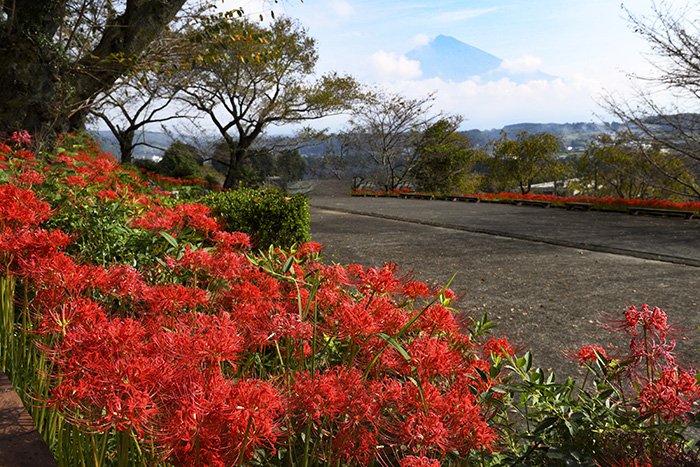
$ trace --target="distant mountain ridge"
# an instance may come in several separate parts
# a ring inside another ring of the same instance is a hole
[[[520,123],[507,125],[502,128],[480,130],[476,129],[467,130],[459,132],[469,137],[473,147],[484,147],[494,140],[500,137],[501,132],[505,132],[511,138],[523,131],[530,133],[548,132],[559,138],[562,148],[581,149],[590,141],[600,134],[614,132],[620,128],[622,124],[616,123],[607,124],[587,122],[576,122],[574,123]],[[169,135],[159,132],[145,132],[145,142],[163,149],[159,150],[148,146],[137,146],[135,153],[136,158],[151,158],[155,156],[161,156],[163,151],[173,142],[173,136],[184,141],[192,141],[193,137],[185,135]],[[92,133],[98,140],[103,150],[119,157],[119,149],[115,137],[108,131],[93,131]],[[321,157],[327,149],[329,142],[319,142],[303,146],[302,154],[307,157]]]
[[[524,131],[533,134],[547,132],[559,138],[561,148],[576,150],[582,150],[588,143],[601,134],[611,134],[621,129],[622,123],[601,123],[585,122],[563,123],[525,123],[507,125],[500,129],[481,130],[475,129],[459,132],[469,137],[473,147],[484,147],[499,137],[503,131],[511,138]]]
[[[478,77],[483,81],[494,81],[506,78],[518,84],[535,80],[552,80],[557,78],[537,70],[518,72],[504,68],[504,60],[480,49],[460,41],[451,36],[439,35],[427,44],[417,47],[405,54],[406,58],[420,63],[423,78],[440,78],[446,81],[461,82]]]

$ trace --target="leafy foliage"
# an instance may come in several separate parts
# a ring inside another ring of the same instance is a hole
[[[228,231],[241,231],[249,234],[257,248],[266,249],[272,245],[280,247],[289,247],[295,244],[309,241],[310,223],[308,200],[304,195],[289,195],[279,190],[268,190],[245,188],[241,188],[237,190],[213,193],[202,199],[203,203],[212,208],[215,214],[222,218]]]
[[[198,177],[201,171],[197,159],[197,150],[194,146],[178,141],[174,141],[165,151],[161,160],[155,167],[158,172],[163,175],[176,178],[185,178]]]
[[[204,19],[202,28],[191,33],[191,47],[194,51],[195,60],[187,71],[192,77],[189,85],[183,89],[181,99],[206,115],[217,129],[223,139],[228,153],[225,162],[227,169],[224,187],[233,188],[245,180],[245,161],[256,155],[250,148],[268,126],[316,119],[344,111],[357,94],[357,83],[350,77],[332,73],[317,77],[314,72],[318,56],[315,42],[300,25],[288,18],[279,18],[266,28],[256,22],[228,15],[214,15]],[[185,58],[190,58],[190,49]]]
[[[418,147],[418,159],[414,172],[415,183],[418,190],[436,193],[460,193],[473,192],[479,189],[478,175],[474,174],[472,170],[475,164],[484,158],[483,154],[472,148],[467,137],[457,132],[460,119],[443,119],[439,120],[426,129],[421,142]]]
[[[489,162],[489,179],[494,188],[499,191],[506,190],[516,185],[524,195],[528,193],[534,183],[561,179],[566,171],[566,166],[556,159],[559,149],[558,140],[552,135],[547,133],[531,134],[521,132],[511,141],[504,132],[499,140],[494,143],[493,157]]]
[[[684,184],[692,183],[693,178],[681,159],[669,157],[657,148],[648,148],[642,151],[633,139],[622,135],[615,138],[604,135],[589,145],[577,164],[578,186],[582,193],[599,197],[604,196],[614,196],[624,198],[656,198],[671,197],[683,192]]]

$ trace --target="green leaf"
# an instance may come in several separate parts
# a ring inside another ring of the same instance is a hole
[[[479,376],[484,382],[488,382],[489,380],[489,376],[487,373],[480,369],[476,367],[474,367]]]
[[[162,237],[172,246],[175,248],[178,248],[178,243],[176,239],[166,232],[160,230],[159,235]]]
[[[285,274],[290,271],[291,268],[294,261],[294,257],[292,256],[290,256],[286,261],[284,265],[282,270],[283,274]]]
[[[534,433],[539,433],[545,430],[553,425],[559,420],[558,417],[551,416],[546,418],[535,428]]]
[[[376,336],[384,340],[391,346],[396,349],[403,358],[409,363],[411,362],[411,358],[407,351],[392,337],[386,334],[382,333],[378,333]]]

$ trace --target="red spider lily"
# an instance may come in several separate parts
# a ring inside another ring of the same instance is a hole
[[[142,217],[136,219],[132,222],[132,226],[152,230],[172,231],[173,236],[177,236],[177,231],[183,230],[186,226],[206,234],[218,230],[219,226],[217,222],[209,216],[211,212],[209,208],[200,204],[180,204],[173,208],[169,208],[156,206],[152,207],[150,211],[143,214]]]
[[[141,274],[134,268],[127,265],[117,264],[110,267],[107,271],[107,279],[102,289],[103,293],[116,298],[126,298],[131,297],[137,300],[141,297],[146,287],[146,284]]]
[[[277,340],[286,337],[299,341],[311,339],[313,331],[313,327],[310,323],[302,321],[302,319],[298,313],[280,313],[272,316],[271,321],[272,340]]]
[[[21,227],[35,226],[48,219],[51,215],[51,210],[49,204],[43,201],[39,200],[31,190],[22,188],[11,184],[2,184],[0,187],[0,225],[16,228]]]
[[[394,276],[397,269],[397,265],[393,263],[389,263],[380,268],[376,267],[365,269],[359,268],[355,270],[358,277],[357,287],[364,292],[381,294],[391,292],[400,284],[400,280]]]
[[[401,394],[396,400],[397,407],[390,413],[399,420],[391,425],[385,442],[395,447],[406,446],[412,455],[427,456],[442,456],[449,451],[458,451],[462,456],[473,450],[489,450],[495,440],[495,434],[487,424],[472,393],[470,379],[463,377],[453,386],[443,391],[439,387],[424,381],[418,386],[411,382],[402,385]]]
[[[668,321],[666,312],[660,308],[656,307],[651,308],[645,304],[640,307],[630,306],[625,313],[623,320],[609,319],[612,324],[604,326],[614,331],[620,331],[626,333],[630,338],[630,355],[636,367],[643,362],[649,367],[647,373],[653,369],[655,371],[665,367],[675,365],[675,358],[672,353],[675,346],[675,340],[667,339],[674,330]]]
[[[113,427],[120,431],[132,430],[141,435],[150,429],[156,410],[154,395],[158,393],[160,382],[164,380],[166,366],[151,352],[146,329],[135,319],[103,320],[82,326],[74,326],[54,351],[52,360],[58,369],[57,383],[52,392],[53,402],[69,414],[69,420],[90,430],[101,431]]]
[[[45,177],[37,171],[29,169],[22,172],[11,178],[11,182],[16,185],[19,186],[30,188],[34,185],[39,185],[45,181]]]
[[[164,284],[166,285],[146,286],[143,291],[141,297],[144,303],[144,312],[151,315],[166,314],[174,314],[182,312],[195,310],[199,307],[206,307],[209,303],[208,295],[206,291],[199,288],[188,287],[178,284]]]
[[[231,232],[217,231],[213,233],[213,239],[219,247],[224,247],[226,246],[235,249],[246,249],[251,247],[252,243],[249,235],[242,232]]]
[[[19,146],[27,146],[31,144],[31,135],[26,130],[14,131],[8,140],[13,143]]]
[[[404,374],[411,375],[411,367],[414,367],[418,376],[422,381],[426,381],[430,380],[436,376],[447,377],[462,373],[468,366],[460,354],[450,348],[449,343],[442,339],[435,338],[426,336],[417,338],[407,346],[406,350],[411,357],[411,363],[405,362]]]
[[[86,328],[88,329],[107,320],[107,316],[101,306],[95,301],[82,297],[55,306],[44,310],[40,315],[38,330],[39,334],[55,334],[64,335],[75,327]]]
[[[63,252],[58,252],[45,256],[38,256],[22,261],[23,275],[31,280],[36,289],[35,306],[52,308],[65,302],[66,298],[77,298],[89,291],[103,289],[109,281],[106,270],[99,266],[79,264]]]
[[[607,354],[603,348],[597,345],[582,345],[576,354],[579,366],[583,366],[590,363],[597,361],[599,355],[607,359]]]
[[[630,306],[625,315],[625,321],[624,328],[631,336],[637,336],[644,330],[655,334],[664,339],[671,328],[667,322],[667,315],[663,309],[656,307],[650,310],[649,305],[643,304],[640,311],[634,306]]]
[[[297,256],[302,259],[314,258],[318,257],[318,256],[323,249],[322,245],[316,242],[307,242],[302,244],[298,247]]]
[[[402,289],[402,293],[410,298],[414,299],[419,298],[426,298],[432,294],[431,290],[425,283],[417,281],[410,281],[403,285]]]
[[[652,414],[657,415],[668,422],[678,419],[688,421],[692,418],[690,414],[694,405],[700,398],[700,387],[693,376],[687,372],[674,368],[663,370],[660,378],[655,381],[649,383],[644,387],[639,395],[641,406],[641,414]]]
[[[432,335],[444,333],[448,335],[459,335],[459,325],[455,316],[447,307],[437,304],[427,307],[429,308],[421,315],[421,319],[417,322],[417,326],[422,330]]]
[[[71,238],[63,232],[59,230],[46,231],[42,229],[26,228],[15,229],[5,228],[0,231],[0,259],[5,269],[15,275],[25,276],[27,272],[19,265],[33,262],[33,258],[51,256],[66,246],[71,242]]]
[[[170,460],[180,465],[214,465],[218,466],[242,464],[251,458],[256,449],[265,448],[272,452],[280,432],[279,423],[283,407],[282,401],[276,390],[268,383],[257,380],[240,380],[235,383],[223,377],[214,375],[202,377],[195,374],[173,381],[174,386],[165,393],[168,397],[164,402],[167,409],[164,414],[156,440],[169,451]]]
[[[290,399],[290,410],[294,417],[302,426],[313,421],[315,425],[332,427],[337,430],[333,439],[333,458],[349,463],[367,464],[377,453],[380,413],[382,394],[382,384],[363,379],[362,374],[357,368],[333,368],[325,373],[312,376],[307,373],[300,373],[294,385]],[[317,436],[323,436],[322,432]]]
[[[113,201],[118,199],[119,198],[119,194],[113,190],[108,189],[104,189],[99,191],[95,194],[96,198],[103,202],[108,201]]]
[[[431,459],[427,457],[421,456],[407,456],[400,460],[400,467],[440,467],[440,461],[436,459]]]
[[[487,357],[492,354],[496,355],[505,356],[511,356],[515,354],[515,351],[508,340],[504,337],[499,338],[493,337],[487,341],[483,348],[484,354]]]
[[[211,368],[218,369],[220,364],[226,362],[234,368],[243,347],[243,342],[239,334],[239,325],[228,314],[210,315],[199,313],[184,313],[176,316],[167,326],[163,326],[163,330],[154,337],[157,348],[175,362],[175,367],[191,367],[195,369]]]

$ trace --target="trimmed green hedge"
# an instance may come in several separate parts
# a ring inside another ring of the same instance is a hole
[[[211,208],[218,217],[224,220],[226,231],[238,231],[248,233],[257,248],[266,249],[271,245],[287,248],[296,243],[302,243],[310,240],[310,220],[308,199],[302,195],[290,195],[278,190],[268,190],[241,188],[237,190],[211,193],[200,201]]]

